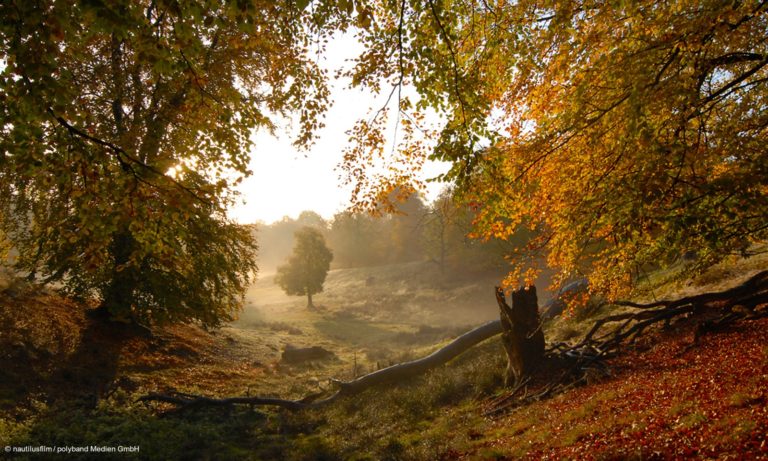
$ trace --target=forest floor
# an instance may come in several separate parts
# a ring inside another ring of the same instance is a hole
[[[608,363],[611,373],[609,377],[546,400],[522,407],[487,421],[482,430],[474,434],[475,439],[466,449],[450,451],[449,458],[600,459],[768,459],[768,318],[742,323],[703,337],[694,345],[693,322],[645,337],[636,345]]]
[[[303,299],[285,297],[265,275],[249,291],[246,309],[238,321],[212,332],[188,325],[163,328],[147,338],[124,326],[92,323],[81,306],[49,291],[12,283],[0,287],[0,446],[141,445],[141,454],[117,453],[100,459],[702,459],[768,459],[768,319],[738,323],[693,342],[694,318],[679,322],[668,329],[653,331],[609,362],[609,375],[557,396],[490,416],[486,410],[507,392],[500,384],[505,359],[499,342],[494,338],[441,368],[411,382],[366,392],[325,409],[294,413],[269,409],[209,410],[183,414],[167,413],[166,407],[137,403],[142,394],[174,390],[211,396],[266,395],[295,398],[329,387],[326,378],[348,379],[386,365],[426,354],[469,326],[496,317],[491,278],[434,282],[435,277],[422,262],[404,266],[333,271],[329,276],[325,293],[317,297],[318,310],[306,310]],[[767,265],[765,258],[735,263],[664,293],[675,296],[732,286]],[[545,330],[549,339],[575,339],[604,311],[554,321]],[[334,352],[334,358],[297,365],[286,364],[279,357],[288,344],[299,347],[317,345]],[[35,454],[16,454],[18,459],[37,459]]]

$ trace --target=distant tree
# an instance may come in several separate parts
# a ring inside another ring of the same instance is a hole
[[[371,266],[419,260],[424,257],[420,228],[424,220],[427,208],[413,186],[399,186],[388,192],[385,202],[371,213],[356,211],[346,211],[335,215],[328,231],[328,240],[335,253],[335,263],[340,267],[356,267]]]
[[[493,270],[508,266],[505,257],[518,254],[532,238],[531,233],[521,228],[514,234],[505,239],[488,238],[487,240],[472,238],[472,224],[478,213],[464,200],[457,196],[454,188],[447,188],[428,206],[421,228],[422,246],[427,257],[439,266],[442,272],[448,270],[463,274]]]
[[[457,217],[457,211],[455,206],[448,191],[444,191],[431,205],[426,213],[422,231],[422,238],[424,242],[424,250],[430,261],[434,261],[440,268],[441,272],[444,272],[446,267],[446,260],[450,250],[448,236],[449,232]]]
[[[260,248],[258,258],[259,267],[262,272],[273,270],[288,258],[292,251],[294,234],[301,228],[305,226],[316,228],[325,234],[327,227],[326,221],[314,211],[304,211],[295,219],[285,216],[280,220],[268,225],[264,224],[258,225],[256,233]]]
[[[389,211],[392,215],[388,217],[389,247],[388,256],[391,263],[421,260],[424,256],[420,234],[420,228],[427,212],[427,208],[415,188],[410,186],[399,186],[390,193],[388,199],[392,206]]]
[[[339,267],[360,267],[380,265],[385,263],[385,256],[389,247],[382,235],[384,228],[384,218],[373,217],[368,214],[345,211],[336,214],[331,223],[328,235],[328,242],[334,253],[334,266]]]
[[[313,308],[312,295],[321,292],[333,257],[331,250],[327,247],[323,236],[318,229],[310,227],[304,227],[295,233],[295,245],[291,256],[286,264],[278,267],[275,282],[289,295],[307,295],[307,308]]]
[[[297,225],[303,227],[305,226],[315,228],[324,232],[327,228],[327,223],[317,212],[309,210],[305,210],[300,213],[296,220]]]

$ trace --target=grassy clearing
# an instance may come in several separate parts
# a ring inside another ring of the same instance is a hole
[[[370,408],[367,403],[375,394],[362,395],[326,412],[296,415],[270,410],[237,409],[228,412],[214,411],[160,418],[153,409],[135,403],[137,396],[170,389],[213,396],[257,394],[296,398],[328,387],[327,378],[348,379],[391,363],[426,354],[442,342],[467,328],[456,314],[460,302],[470,299],[481,284],[463,283],[442,291],[433,287],[418,293],[413,276],[404,284],[389,278],[419,271],[419,265],[408,265],[400,270],[395,267],[332,273],[324,294],[318,297],[319,310],[307,311],[303,299],[286,297],[267,277],[250,289],[247,309],[238,321],[213,333],[184,325],[159,330],[154,338],[133,338],[121,331],[92,331],[81,306],[63,300],[51,292],[20,292],[20,282],[6,278],[0,302],[0,316],[10,332],[0,337],[2,349],[15,351],[13,356],[5,354],[2,361],[25,363],[24,367],[2,367],[0,386],[0,442],[10,445],[97,444],[142,445],[141,459],[179,459],[192,452],[199,459],[314,459],[348,457],[360,450],[360,439],[336,444],[340,433],[355,432],[352,426],[326,423],[348,419],[344,414],[360,406],[373,426],[368,432],[380,436],[390,427],[426,426],[438,409],[499,386],[501,352],[489,353],[479,349],[472,360],[464,359],[461,373],[441,372],[396,389],[391,397]],[[281,352],[288,344],[300,347],[319,345],[333,351],[339,359],[289,366],[280,361]],[[375,457],[387,450],[425,453],[411,444],[422,432],[404,433],[388,440],[387,445],[373,444],[368,452]],[[482,322],[495,311],[489,308],[484,317],[462,305],[465,321]],[[403,406],[393,407],[392,400],[402,402]]]
[[[483,416],[484,405],[505,392],[501,385],[505,359],[498,339],[489,340],[448,364],[410,382],[372,390],[329,407],[297,414],[269,409],[211,410],[164,416],[135,401],[143,393],[171,389],[214,396],[258,394],[295,398],[330,387],[327,377],[347,379],[389,364],[426,354],[470,325],[497,317],[491,281],[442,281],[420,273],[422,264],[331,272],[325,293],[316,297],[320,309],[307,311],[304,299],[287,297],[264,276],[249,292],[248,307],[238,321],[212,334],[190,326],[165,329],[152,339],[131,339],[114,343],[90,331],[81,311],[51,294],[34,293],[23,299],[0,298],[0,320],[14,332],[0,337],[0,346],[17,355],[3,357],[3,364],[21,360],[30,365],[26,370],[4,367],[0,381],[0,445],[141,445],[139,459],[206,459],[374,459],[423,460],[466,456],[472,459],[518,458],[541,459],[548,457],[579,459],[587,447],[615,457],[644,456],[633,441],[645,434],[663,433],[676,438],[705,437],[726,451],[751,442],[765,429],[765,381],[758,369],[768,367],[768,350],[762,341],[748,347],[752,378],[732,380],[735,369],[718,376],[718,392],[706,391],[710,376],[692,379],[707,366],[691,350],[665,366],[661,375],[642,375],[646,361],[640,353],[627,363],[617,364],[615,377],[493,418]],[[611,313],[603,308],[548,322],[544,328],[549,342],[580,337],[596,318]],[[298,346],[320,345],[334,352],[338,359],[291,366],[282,363],[279,356],[287,344]],[[661,341],[644,348],[661,358],[683,353]],[[676,454],[658,438],[647,442],[666,453]],[[766,262],[745,261],[746,276]],[[717,273],[742,273],[742,268],[716,268]],[[671,297],[679,287],[662,287]],[[711,358],[720,352],[715,348],[705,353]],[[722,353],[733,349],[724,343]]]
[[[337,270],[330,271],[324,286],[324,292],[312,297],[319,308],[318,312],[325,315],[337,315],[375,323],[405,323],[413,325],[452,326],[474,325],[498,317],[493,288],[504,274],[499,273],[465,279],[443,276],[433,264],[421,262],[410,263],[374,267]],[[301,322],[305,314],[306,299],[286,296],[273,282],[273,274],[263,274],[249,290],[246,300],[247,307],[241,318],[241,322],[252,320]]]

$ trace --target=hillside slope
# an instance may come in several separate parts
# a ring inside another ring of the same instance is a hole
[[[0,445],[19,446],[62,445],[141,445],[140,454],[121,454],[119,459],[185,459],[193,452],[196,459],[578,459],[768,459],[768,319],[743,321],[693,340],[696,318],[675,323],[672,328],[655,330],[607,363],[610,374],[549,399],[491,414],[487,412],[509,392],[500,385],[505,356],[497,339],[489,340],[445,366],[409,382],[368,391],[324,409],[296,413],[267,409],[212,409],[180,414],[168,413],[169,407],[137,404],[137,398],[149,392],[179,391],[214,396],[260,394],[294,398],[328,387],[325,377],[349,378],[386,363],[425,354],[463,329],[462,322],[451,322],[463,305],[440,311],[440,299],[469,300],[485,290],[484,282],[472,281],[437,287],[432,284],[419,293],[418,266],[382,268],[374,275],[363,270],[331,273],[326,293],[318,298],[322,309],[307,312],[301,299],[284,297],[265,279],[249,293],[251,304],[240,320],[213,333],[189,325],[159,329],[149,338],[122,326],[93,323],[83,312],[87,307],[30,286],[3,286],[0,306]],[[735,284],[766,264],[762,259],[743,262],[682,286],[686,294]],[[284,363],[279,356],[287,344],[304,345],[319,344],[335,353],[335,359],[295,365]],[[545,326],[549,340],[574,337],[596,319],[585,316],[552,321]],[[492,301],[484,301],[479,311],[464,303],[467,317],[493,316]],[[420,308],[392,307],[421,295]],[[356,304],[355,293],[363,293],[364,304]],[[36,459],[34,455],[20,454],[18,459]],[[379,298],[388,301],[364,307]],[[397,281],[397,273],[411,275]]]
[[[534,459],[675,459],[690,457],[700,459],[768,459],[768,319],[734,325],[727,330],[707,335],[693,346],[693,323],[647,337],[637,345],[609,363],[611,376],[604,380],[516,410],[488,421],[482,433],[466,449],[451,452],[451,457],[466,458],[477,456]]]

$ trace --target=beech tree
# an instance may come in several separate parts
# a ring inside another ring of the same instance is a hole
[[[310,143],[328,98],[325,76],[308,54],[309,47],[323,40],[324,30],[344,26],[331,1],[323,9],[305,10],[307,2],[251,0],[245,2],[140,0],[106,2],[50,1],[4,1],[0,6],[0,222],[3,234],[20,252],[16,267],[43,281],[61,281],[70,293],[100,298],[102,309],[112,317],[150,322],[196,320],[210,326],[232,317],[256,268],[256,247],[250,230],[229,220],[224,213],[235,197],[233,187],[247,174],[253,129],[272,129],[273,114],[298,114],[298,146]]]
[[[331,250],[326,246],[324,237],[317,229],[306,226],[295,233],[295,243],[293,252],[286,264],[278,267],[275,282],[289,295],[307,296],[307,308],[314,308],[312,295],[322,292],[324,283],[333,257]]]
[[[384,149],[387,110],[380,111],[356,125],[344,167],[355,184],[355,199],[364,207],[382,196],[428,157],[450,162],[453,168],[444,178],[455,181],[466,200],[477,205],[475,236],[507,238],[522,224],[535,232],[529,262],[543,252],[549,265],[559,269],[559,281],[580,273],[589,275],[591,288],[614,298],[627,295],[644,269],[669,265],[688,251],[699,254],[693,269],[701,270],[731,254],[748,254],[753,244],[768,239],[768,3],[761,1],[722,2],[713,0],[638,1],[634,2],[547,1],[405,0],[380,4],[374,11],[373,26],[360,32],[367,47],[351,74],[355,83],[391,95],[402,131],[396,160],[407,166],[396,168],[382,181],[369,166]],[[416,137],[428,107],[444,113],[446,124],[432,137],[437,147],[432,151]],[[512,285],[525,276],[530,264],[519,260],[507,282]],[[418,102],[399,96],[403,85],[412,84],[421,96]]]

